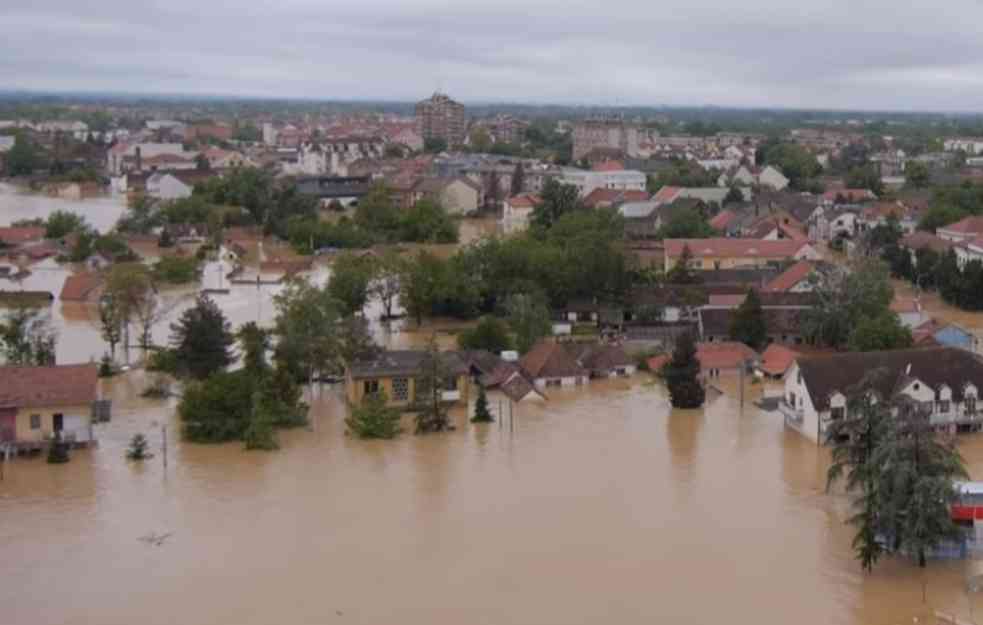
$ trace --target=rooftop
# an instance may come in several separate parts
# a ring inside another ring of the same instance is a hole
[[[90,404],[97,399],[98,366],[94,364],[80,364],[38,367],[10,366],[0,367],[0,408],[22,408],[60,406],[82,406]]]

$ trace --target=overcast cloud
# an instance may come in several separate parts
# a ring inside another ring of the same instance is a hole
[[[4,0],[0,5],[0,88],[206,94],[343,99],[416,100],[440,88],[464,102],[513,102],[624,105],[698,105],[915,110],[983,110],[983,3],[960,0],[910,3],[882,0],[836,0],[814,6],[778,0],[609,0],[582,7],[568,0],[557,1],[309,0],[92,0]]]

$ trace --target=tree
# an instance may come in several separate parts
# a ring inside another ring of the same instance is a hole
[[[579,194],[576,186],[564,184],[554,178],[550,178],[544,183],[540,198],[540,202],[533,208],[531,220],[532,224],[542,229],[548,229],[563,216],[580,208]]]
[[[242,439],[253,409],[253,395],[255,384],[253,378],[240,371],[234,372],[218,371],[206,379],[188,384],[185,388],[177,410],[182,420],[182,435],[186,440],[203,443],[216,443]]]
[[[656,234],[656,238],[665,239],[710,238],[718,235],[701,213],[688,209],[673,211],[668,215],[665,221]]]
[[[424,251],[417,256],[414,262],[409,263],[401,281],[401,295],[400,300],[407,313],[416,319],[418,325],[422,324],[422,316],[430,314],[437,295],[438,285],[443,268],[443,262],[431,253]]]
[[[252,410],[243,436],[246,450],[262,450],[269,451],[278,449],[279,445],[274,427],[272,416],[264,402],[261,390],[255,390],[252,395]]]
[[[697,408],[703,405],[705,398],[705,391],[698,378],[700,364],[696,356],[696,345],[693,336],[689,331],[678,337],[671,359],[664,368],[664,375],[670,396],[670,400],[673,407],[686,409]]]
[[[512,344],[508,326],[504,321],[492,316],[483,316],[478,322],[476,326],[463,331],[458,335],[457,342],[460,349],[475,350],[484,350],[494,353],[499,353],[510,349]]]
[[[420,405],[416,418],[416,434],[439,432],[448,429],[449,425],[447,410],[442,398],[445,381],[448,377],[448,372],[436,342],[436,335],[431,335],[425,355],[421,363],[421,376],[416,379],[417,391],[417,401]]]
[[[752,288],[748,292],[744,302],[738,308],[733,316],[730,328],[730,338],[743,343],[758,351],[765,347],[767,343],[767,327],[760,297],[756,290]]]
[[[338,329],[340,320],[339,305],[328,293],[326,289],[317,288],[305,280],[292,281],[285,290],[273,298],[277,313],[274,328],[277,339],[275,353],[278,368],[290,371],[294,378],[312,381],[317,373],[337,373],[340,368],[337,356],[339,346]]]
[[[63,210],[56,210],[50,214],[46,222],[46,228],[45,237],[51,239],[60,239],[73,232],[78,232],[89,229],[84,218],[74,213]]]
[[[499,175],[497,169],[493,168],[489,174],[485,196],[486,205],[496,211],[501,200],[501,184]]]
[[[923,188],[929,185],[930,173],[927,166],[923,163],[916,161],[908,161],[905,166],[904,171],[907,184],[915,188]]]
[[[195,306],[185,311],[176,323],[171,325],[172,335],[172,342],[182,373],[199,380],[224,370],[233,360],[230,350],[234,340],[229,328],[229,323],[222,312],[214,302],[205,295],[200,295],[197,300]]]
[[[55,435],[48,448],[47,463],[52,464],[59,464],[68,463],[70,459],[69,454],[69,444],[63,440],[62,432],[58,431]]]
[[[479,127],[472,130],[469,137],[472,151],[482,153],[487,152],[490,148],[492,144],[492,139],[487,130]]]
[[[33,143],[25,133],[21,132],[15,135],[15,142],[13,147],[7,152],[5,161],[7,172],[10,176],[25,176],[33,174],[34,170],[41,166],[41,162],[36,149]]]
[[[370,256],[362,256],[350,253],[342,253],[332,262],[332,274],[328,283],[327,288],[329,295],[339,302],[344,315],[349,315],[361,312],[367,302],[369,295],[369,288],[376,271],[374,258]]]
[[[110,357],[115,358],[116,347],[120,342],[122,335],[122,327],[123,321],[118,304],[111,298],[107,297],[100,300],[99,307],[100,322],[102,338],[109,344],[110,350]]]
[[[474,423],[490,423],[495,421],[489,409],[484,385],[480,384],[478,386],[478,395],[476,401],[474,415],[471,420]]]
[[[837,482],[845,478],[846,491],[852,496],[851,504],[856,512],[847,521],[858,529],[853,542],[854,550],[864,569],[870,571],[883,552],[883,548],[878,536],[879,528],[880,504],[877,487],[877,468],[872,461],[874,453],[892,434],[893,418],[888,402],[877,402],[877,396],[872,392],[877,377],[884,375],[883,371],[874,370],[858,382],[857,386],[847,391],[847,409],[841,418],[830,420],[825,433],[825,441],[832,449],[832,462],[827,473],[827,491]]]
[[[445,139],[437,137],[432,137],[424,139],[424,151],[433,154],[444,152],[448,149],[448,143]]]
[[[236,334],[236,338],[241,346],[243,357],[243,369],[257,379],[265,376],[270,368],[265,357],[271,346],[270,332],[260,327],[252,321],[241,326]]]
[[[879,507],[878,521],[881,533],[893,540],[893,549],[908,552],[917,558],[919,566],[924,567],[926,563],[926,553],[944,541],[958,539],[962,533],[952,520],[950,509],[958,497],[954,480],[968,478],[965,467],[952,438],[937,434],[927,414],[913,400],[899,399],[898,413],[893,434],[873,450],[870,462],[876,470],[875,485]]]
[[[114,307],[122,328],[125,356],[129,357],[129,327],[132,320],[137,317],[138,311],[144,311],[150,308],[149,299],[156,299],[153,289],[152,279],[146,267],[139,263],[120,263],[112,265],[107,280],[106,296],[109,301],[110,305]]]
[[[338,327],[338,335],[337,362],[339,370],[346,368],[353,362],[357,360],[371,360],[377,355],[379,348],[373,339],[368,322],[363,316],[348,316],[341,320]]]
[[[728,191],[726,195],[723,199],[723,204],[725,205],[733,203],[741,203],[745,201],[744,195],[739,187],[735,186],[731,186]]]
[[[913,342],[911,331],[901,323],[898,315],[889,310],[885,310],[876,317],[862,317],[854,327],[849,340],[849,350],[854,351],[879,351],[908,348]]]
[[[520,194],[524,191],[525,185],[525,173],[523,164],[520,160],[516,165],[513,171],[511,180],[510,193],[511,196],[515,196]]]
[[[366,196],[360,200],[354,214],[354,221],[360,227],[370,232],[385,234],[390,236],[399,228],[400,220],[399,208],[393,203],[391,194],[387,186],[383,183],[374,183]]]
[[[688,245],[684,244],[679,258],[667,274],[667,279],[670,284],[695,284],[700,282],[701,280],[697,273],[690,267],[692,260],[692,253]]]
[[[132,437],[129,445],[126,451],[126,459],[136,461],[142,461],[153,457],[148,448],[149,444],[146,436],[141,433],[137,433]]]
[[[200,172],[205,172],[211,170],[211,165],[206,155],[202,152],[197,155],[195,159],[196,170]]]
[[[32,366],[45,366],[55,364],[56,333],[51,326],[50,316],[41,311],[32,309],[26,306],[18,306],[7,312],[6,318],[0,324],[0,348],[8,365]]]
[[[848,344],[852,332],[862,319],[878,317],[887,310],[894,296],[887,267],[880,259],[864,259],[855,264],[850,272],[838,271],[824,273],[815,288],[816,304],[802,315],[802,330],[807,339],[814,343],[841,349]]]
[[[383,390],[365,396],[359,405],[350,407],[350,415],[345,421],[349,433],[362,439],[393,439],[401,432],[399,410],[388,406],[388,398]]]
[[[168,228],[163,228],[160,235],[158,239],[158,248],[169,248],[174,246],[174,240]]]
[[[520,293],[510,297],[506,303],[507,318],[516,338],[516,346],[520,352],[524,353],[530,350],[539,339],[550,334],[552,330],[549,309],[543,297],[537,293],[525,294]]]
[[[385,252],[376,264],[374,278],[369,287],[370,295],[378,299],[384,308],[383,320],[393,319],[393,309],[401,289],[401,279],[407,270],[407,263],[397,252],[390,250]]]
[[[453,243],[458,241],[458,229],[457,222],[452,219],[440,202],[431,197],[425,197],[414,204],[411,208],[402,212],[399,227],[399,237],[401,241],[430,243]]]
[[[864,165],[866,166],[854,167],[848,172],[845,181],[848,188],[863,189],[868,189],[877,195],[883,194],[883,184],[880,176],[875,166],[871,165]]]

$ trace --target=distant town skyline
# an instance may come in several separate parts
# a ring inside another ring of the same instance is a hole
[[[347,100],[416,101],[440,90],[462,102],[610,106],[700,106],[903,111],[983,111],[983,52],[975,25],[983,18],[983,5],[959,0],[944,7],[899,5],[880,0],[859,4],[838,0],[822,6],[802,6],[769,0],[752,0],[739,4],[671,0],[657,4],[620,0],[586,8],[553,1],[447,5],[433,0],[372,0],[335,6],[311,0],[287,0],[271,9],[260,3],[225,7],[186,0],[159,3],[102,1],[93,5],[58,0],[16,1],[0,8],[6,35],[0,43],[0,90],[111,92]]]

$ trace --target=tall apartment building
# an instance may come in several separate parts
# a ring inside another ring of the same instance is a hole
[[[578,161],[596,148],[613,149],[619,150],[629,157],[648,157],[654,150],[659,134],[656,130],[617,119],[591,119],[576,123],[573,130],[573,158]]]
[[[416,106],[416,117],[417,131],[424,140],[431,139],[444,139],[449,146],[462,145],[465,134],[465,125],[464,106],[444,94],[435,93],[431,98],[420,102]]]

